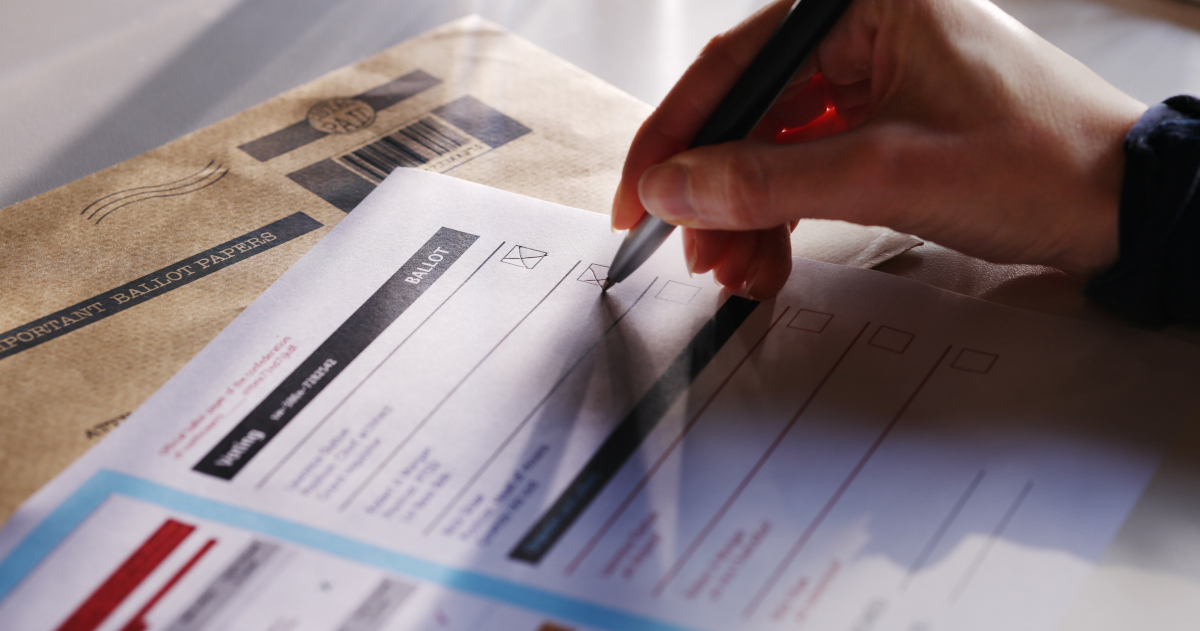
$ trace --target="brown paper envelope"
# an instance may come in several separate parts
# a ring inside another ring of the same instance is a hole
[[[608,210],[628,144],[650,107],[477,16],[451,23],[154,150],[47,193],[0,210],[0,297],[0,520],[145,400],[361,200],[389,170],[403,166],[428,169],[546,200],[603,213]],[[797,254],[869,267],[913,246],[915,239],[883,230],[816,221],[797,230]]]

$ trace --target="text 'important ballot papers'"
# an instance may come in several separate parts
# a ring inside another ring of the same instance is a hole
[[[1151,333],[1050,317],[980,302],[884,274],[798,259],[791,281],[777,299],[760,303],[724,293],[709,278],[687,276],[678,241],[670,244],[607,295],[599,290],[620,237],[609,232],[606,218],[431,173],[401,168],[392,175],[122,426],[26,503],[0,534],[0,629],[88,629],[595,629],[1052,629],[1151,476],[1176,426],[1198,413],[1198,353]]]

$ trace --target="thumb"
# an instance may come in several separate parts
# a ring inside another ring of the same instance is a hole
[[[889,225],[893,209],[904,205],[895,193],[909,187],[903,185],[904,164],[912,164],[916,156],[905,156],[907,142],[877,125],[866,124],[839,134],[800,144],[780,145],[754,140],[744,140],[697,148],[679,154],[646,170],[639,181],[638,196],[648,212],[670,223],[692,228],[715,230],[764,230],[802,218],[840,219],[870,225]]]

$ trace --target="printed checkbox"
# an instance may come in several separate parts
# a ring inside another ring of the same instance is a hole
[[[676,282],[677,281],[668,281],[656,295],[657,299],[683,304],[688,304],[696,296],[700,289],[699,287]]]
[[[578,281],[595,285],[602,288],[605,281],[607,280],[609,267],[608,266],[592,263],[577,279]]]
[[[788,324],[788,328],[802,330],[817,333],[821,333],[833,318],[833,314],[804,309],[800,309]]]
[[[547,256],[547,252],[534,249],[519,245],[515,245],[501,260],[501,262],[527,269],[533,269]]]
[[[897,329],[885,326],[880,326],[868,342],[869,345],[896,353],[901,354],[904,352],[915,337],[913,334]]]
[[[987,374],[998,359],[998,355],[991,353],[964,348],[959,353],[951,365],[954,368],[961,370],[982,374]]]

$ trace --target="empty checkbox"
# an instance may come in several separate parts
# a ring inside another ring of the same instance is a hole
[[[668,281],[656,295],[657,299],[683,304],[688,304],[696,296],[700,289],[699,287],[676,282],[674,281]]]
[[[952,364],[952,367],[961,370],[983,374],[987,374],[998,359],[998,355],[991,353],[964,348],[959,353]]]
[[[873,346],[896,353],[903,353],[915,337],[913,334],[897,329],[885,326],[880,326],[872,337],[868,343]]]
[[[804,309],[800,309],[797,313],[787,325],[789,328],[807,331],[817,333],[821,333],[833,318],[832,314]]]

